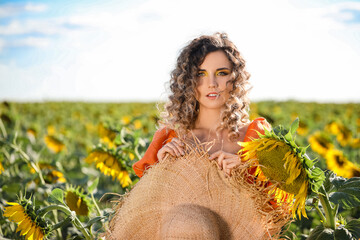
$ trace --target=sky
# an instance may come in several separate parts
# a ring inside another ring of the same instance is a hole
[[[212,34],[216,32],[226,32],[237,47],[247,62],[247,69],[251,74],[250,82],[252,86],[250,97],[251,101],[270,100],[280,101],[287,100],[330,102],[360,102],[360,1],[320,0],[224,0],[220,1],[184,0],[180,1],[170,0],[94,0],[0,1],[0,101],[102,101],[106,102],[151,101],[164,101],[168,95],[167,83],[181,49],[193,39],[203,34]]]

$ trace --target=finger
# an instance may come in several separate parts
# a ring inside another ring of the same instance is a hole
[[[212,160],[218,157],[222,152],[220,149],[219,151],[217,151],[211,154],[209,158],[211,160]]]
[[[168,154],[169,154],[173,156],[173,153],[167,149],[167,147],[165,146],[159,150],[157,156],[158,160],[161,161],[163,160],[167,153]]]
[[[179,150],[178,149],[175,144],[170,142],[171,143],[166,144],[166,146],[170,149],[171,149],[174,154],[173,156],[177,156],[177,157],[181,156],[181,154]]]
[[[184,155],[185,153],[184,148],[185,147],[178,144],[179,143],[174,143],[174,145],[180,154],[180,155]]]
[[[232,169],[240,165],[240,163],[234,162],[230,163],[227,165],[227,168]]]
[[[163,150],[164,154],[163,152],[164,156],[166,152],[167,153],[171,154],[172,156],[176,156],[176,154],[174,150],[168,145],[165,145],[163,148]]]
[[[224,168],[224,155],[222,154],[221,153],[218,157],[217,162],[221,170],[222,169]]]
[[[231,176],[231,169],[227,168],[225,172],[225,173],[227,177],[230,176]]]
[[[183,147],[184,146],[184,142],[177,138],[174,138],[170,141],[172,142],[176,142],[179,146]]]

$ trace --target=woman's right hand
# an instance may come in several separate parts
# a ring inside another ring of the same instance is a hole
[[[167,153],[168,153],[175,157],[179,157],[183,155],[184,155],[184,143],[177,138],[173,138],[170,142],[166,144],[158,151],[157,156],[158,160],[161,161],[162,161]]]

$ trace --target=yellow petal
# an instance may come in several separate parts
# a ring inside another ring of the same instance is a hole
[[[30,231],[32,226],[32,222],[30,218],[27,218],[23,220],[21,224],[20,223],[18,227],[22,229],[21,234],[21,235],[25,235],[26,234]]]
[[[18,223],[22,221],[23,221],[26,216],[23,212],[17,211],[19,212],[15,212],[11,217],[10,215],[9,220],[11,220]]]
[[[33,222],[30,227],[30,229],[27,233],[25,238],[28,239],[33,239],[33,235],[35,231],[36,227],[36,226]]]

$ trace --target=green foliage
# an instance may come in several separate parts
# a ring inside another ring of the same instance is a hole
[[[76,102],[14,103],[2,102],[0,106],[0,206],[2,211],[7,202],[15,202],[20,192],[35,199],[37,212],[48,206],[59,205],[62,210],[52,210],[44,216],[54,226],[62,227],[52,231],[51,239],[82,239],[86,236],[98,238],[108,222],[113,205],[109,193],[124,194],[139,180],[130,167],[142,157],[150,142],[155,131],[159,113],[155,103],[86,103]],[[281,125],[285,126],[293,122],[287,133],[296,134],[298,146],[309,146],[308,138],[316,131],[321,131],[337,149],[341,150],[348,159],[358,167],[360,163],[360,148],[343,141],[336,135],[326,132],[326,126],[333,122],[340,123],[345,126],[352,139],[360,139],[360,104],[330,104],[264,101],[251,104],[251,119],[260,116],[264,117],[274,126]],[[342,230],[330,231],[329,236],[345,235],[351,233],[356,239],[360,238],[359,223],[360,213],[357,180],[345,179],[332,174],[332,179],[325,180],[325,188],[332,206],[339,203],[337,214],[341,214],[346,222],[340,224]],[[129,173],[133,184],[123,188],[119,182],[101,173],[95,164],[88,164],[83,160],[97,147],[115,154]],[[83,194],[90,198],[95,207],[91,209],[89,216],[73,216],[68,212],[63,192],[68,185],[85,189]],[[317,197],[313,195],[307,202],[314,207],[308,209],[309,219],[303,218],[292,223],[289,229],[300,239],[305,239],[308,234],[315,236],[313,229],[319,229],[324,236],[329,232],[322,224],[313,204]],[[307,152],[304,164],[316,167],[311,174],[320,176],[327,166],[325,157],[310,148],[302,148],[298,154]],[[11,239],[22,239],[15,231],[17,225],[8,221],[0,210],[0,236]],[[114,134],[106,142],[100,133],[100,125]],[[314,191],[318,190],[320,182],[313,181]],[[296,238],[290,233],[284,233],[290,239]],[[293,140],[288,134],[287,141]],[[317,159],[316,163],[309,159]],[[299,117],[300,121],[294,120]]]

